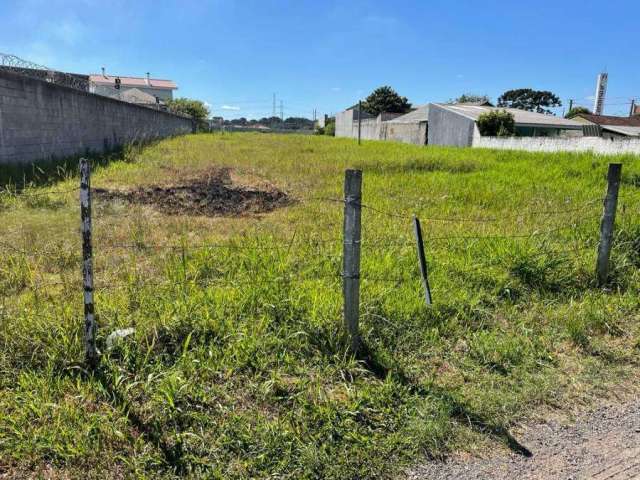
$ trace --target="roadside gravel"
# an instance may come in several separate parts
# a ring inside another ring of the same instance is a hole
[[[428,462],[409,471],[406,478],[413,480],[481,480],[485,479],[498,480],[580,480],[584,479],[601,480],[621,480],[640,479],[640,398],[623,405],[609,404],[576,419],[575,423],[569,425],[553,421],[528,427],[517,439],[533,454],[529,457],[512,453],[468,460],[454,457],[446,462]]]

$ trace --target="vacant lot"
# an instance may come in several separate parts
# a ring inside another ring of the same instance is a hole
[[[229,134],[180,137],[95,164],[94,244],[101,369],[91,376],[83,368],[78,179],[74,169],[57,171],[60,181],[0,196],[1,245],[0,274],[0,475],[63,478],[327,478],[344,479],[393,477],[412,464],[456,450],[472,451],[498,445],[519,450],[508,430],[518,422],[552,408],[570,410],[617,386],[634,384],[640,353],[640,163],[632,157],[621,158],[624,167],[610,286],[599,290],[594,283],[595,254],[609,157],[418,147],[317,137]],[[341,276],[342,185],[344,168],[363,169],[362,332],[370,357],[364,363],[349,355],[341,323]],[[413,242],[411,214],[422,218],[434,303],[425,307]],[[133,334],[106,345],[110,332],[135,327]]]

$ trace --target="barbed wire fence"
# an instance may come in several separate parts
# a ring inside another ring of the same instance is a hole
[[[76,89],[85,91],[89,91],[89,78],[85,75],[76,75],[58,71],[50,68],[21,58],[12,54],[0,52],[0,68],[15,73],[25,76]]]
[[[496,217],[469,217],[417,214],[396,209],[391,211],[362,201],[362,171],[348,169],[345,174],[344,198],[308,197],[302,200],[343,206],[343,232],[341,237],[330,237],[302,235],[295,229],[291,238],[276,244],[247,244],[242,241],[224,242],[174,243],[100,241],[99,251],[114,251],[125,250],[133,252],[164,251],[180,254],[185,272],[182,279],[148,280],[148,272],[126,269],[133,284],[102,283],[94,281],[94,268],[90,165],[86,159],[80,159],[81,180],[80,187],[40,192],[13,192],[15,196],[34,197],[49,195],[66,195],[74,192],[80,194],[82,245],[82,280],[83,284],[85,361],[89,367],[97,365],[99,359],[96,341],[98,328],[94,295],[96,289],[102,291],[129,290],[142,287],[167,288],[188,284],[196,288],[217,287],[303,281],[331,281],[342,284],[344,327],[350,338],[352,350],[357,353],[362,345],[359,326],[360,314],[360,281],[378,282],[396,285],[411,283],[422,287],[427,308],[437,301],[432,295],[429,273],[430,253],[426,251],[425,246],[465,244],[503,240],[518,241],[537,238],[546,239],[563,232],[575,230],[600,218],[599,240],[555,250],[555,254],[571,253],[598,248],[595,275],[597,286],[606,286],[609,276],[609,265],[621,178],[621,164],[609,164],[606,196],[577,205],[570,204],[557,208],[507,214]],[[245,276],[223,271],[218,278],[186,278],[186,252],[200,250],[214,250],[230,252],[247,251],[271,251],[288,252],[299,244],[324,249],[328,246],[342,247],[341,259],[333,255],[328,263],[318,268],[298,268],[280,271],[266,279],[259,268],[244,272]],[[579,217],[555,227],[519,233],[469,233],[450,235],[423,235],[421,221],[466,224],[498,224],[506,219],[520,219],[526,217],[553,216],[561,218],[566,215]],[[362,246],[375,250],[396,247],[415,249],[418,277],[413,271],[410,275],[390,276],[361,271]],[[413,227],[413,238],[398,239],[398,235],[383,238],[363,239],[361,218],[363,210]],[[19,255],[32,255],[45,258],[55,253],[55,249],[25,248],[0,240],[0,249]],[[73,281],[40,282],[23,286],[37,291],[56,286],[72,289],[77,288]],[[474,261],[467,271],[476,271],[504,264],[501,259],[493,263]],[[604,206],[602,214],[584,214],[601,201]],[[421,198],[402,197],[404,201],[412,200],[419,204]],[[548,255],[548,251],[541,251],[537,255]]]

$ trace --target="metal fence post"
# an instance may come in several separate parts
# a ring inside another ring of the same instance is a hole
[[[89,162],[83,158],[80,161],[80,192],[82,247],[83,261],[82,265],[83,285],[84,313],[84,338],[85,360],[89,367],[95,367],[98,362],[98,351],[96,345],[96,337],[97,327],[95,313],[93,293],[94,293],[93,276],[92,246],[91,203],[90,172],[90,167]]]
[[[425,292],[425,300],[428,307],[432,304],[432,300],[430,287],[428,279],[426,259],[424,251],[424,247],[421,227],[419,219],[414,215],[413,217],[414,231],[416,239],[417,252],[421,276]]]
[[[613,236],[618,196],[620,184],[622,164],[616,163],[614,164],[609,164],[607,179],[608,183],[606,196],[604,200],[604,206],[600,229],[600,239],[598,249],[596,270],[597,282],[598,286],[603,286],[607,283],[609,272],[609,262]]]
[[[361,200],[362,170],[346,170],[344,188],[344,218],[343,269],[344,320],[346,329],[350,337],[352,350],[357,353],[360,347],[359,322],[360,256],[361,228]]]

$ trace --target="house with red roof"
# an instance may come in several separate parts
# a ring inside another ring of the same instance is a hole
[[[583,129],[585,136],[598,136],[610,139],[615,139],[633,137],[640,138],[640,115],[633,115],[629,117],[624,117],[604,115],[596,115],[581,113],[571,119],[583,124]]]
[[[156,103],[162,103],[173,99],[173,91],[179,87],[171,80],[151,78],[148,72],[145,77],[135,77],[111,75],[106,74],[103,67],[102,74],[89,74],[89,92],[97,94],[119,99],[126,100],[126,92],[133,89],[137,90],[136,95],[139,97],[145,94],[156,100]]]

